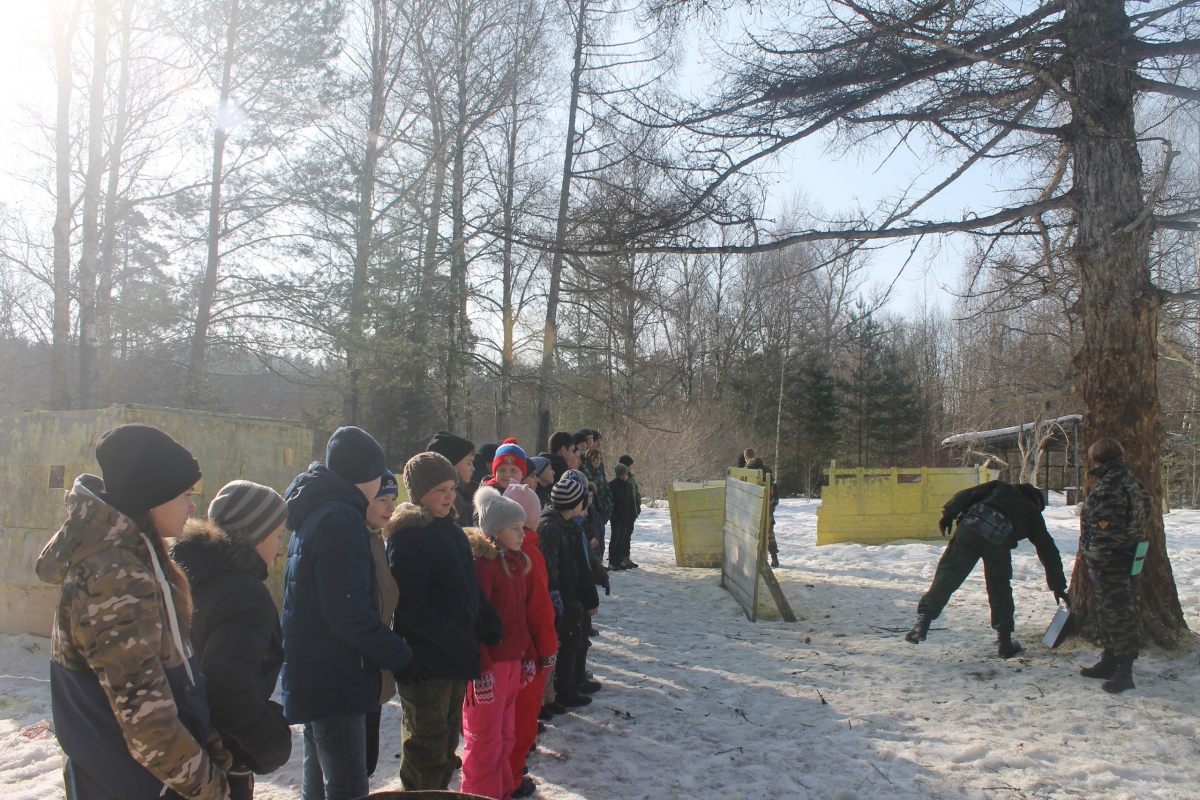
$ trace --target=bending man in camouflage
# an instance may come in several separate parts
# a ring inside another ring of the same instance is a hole
[[[1022,651],[1022,646],[1011,638],[1015,625],[1011,583],[1012,571],[1011,552],[1020,540],[1027,538],[1033,544],[1044,567],[1048,586],[1057,598],[1065,602],[1067,583],[1056,544],[1048,532],[1042,515],[1044,496],[1040,489],[1029,484],[1015,485],[994,480],[959,492],[944,507],[940,528],[945,536],[957,522],[954,534],[940,560],[931,586],[919,601],[917,622],[905,638],[913,645],[925,640],[931,622],[938,616],[981,558],[984,564],[992,628],[996,630],[998,654],[1002,658],[1008,658]]]
[[[1098,620],[1104,646],[1100,662],[1081,670],[1082,676],[1106,679],[1101,688],[1113,694],[1133,688],[1132,665],[1139,652],[1137,625],[1133,603],[1131,568],[1138,543],[1144,539],[1151,503],[1146,487],[1128,470],[1121,444],[1112,438],[1102,438],[1089,447],[1088,456],[1093,468],[1089,474],[1098,480],[1080,506],[1081,534],[1079,553],[1086,561],[1095,594]]]

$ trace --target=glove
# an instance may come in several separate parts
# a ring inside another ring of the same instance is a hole
[[[949,536],[953,527],[954,522],[953,518],[944,515],[939,522],[939,529],[943,536]]]
[[[485,628],[479,632],[478,640],[480,644],[487,647],[494,647],[500,643],[503,637],[502,633],[498,633],[493,629]]]
[[[1069,609],[1070,607],[1070,603],[1068,595],[1065,590],[1054,590],[1053,594],[1056,599]]]
[[[520,687],[524,687],[533,681],[537,673],[537,665],[535,661],[531,660],[522,660],[521,665],[521,674]]]
[[[560,593],[558,590],[550,591],[550,595],[555,612],[556,618],[561,618],[564,614],[564,608]]]
[[[404,668],[400,670],[393,671],[393,675],[398,684],[417,684],[423,681],[426,677],[423,671],[419,658],[414,653]]]
[[[476,701],[480,703],[487,704],[492,703],[495,699],[495,680],[493,672],[488,672],[473,681],[473,693]]]
[[[541,667],[544,669],[548,669],[555,666],[557,662],[557,650],[556,652],[541,660]]]

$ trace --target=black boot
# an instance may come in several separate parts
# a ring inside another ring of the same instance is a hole
[[[1011,638],[1012,635],[1010,631],[997,631],[997,649],[999,657],[1005,659],[1009,658],[1021,652],[1023,649],[1020,643]]]
[[[772,568],[778,568],[780,565],[779,558],[777,553],[772,553],[770,556],[770,564]]]
[[[905,640],[913,644],[918,644],[926,639],[932,619],[929,615],[919,613],[915,624],[911,630],[905,635]]]
[[[1120,659],[1115,661],[1115,666],[1112,677],[1104,682],[1101,687],[1105,691],[1111,694],[1118,694],[1127,690],[1135,688],[1132,673],[1133,659]]]
[[[1088,678],[1107,679],[1112,678],[1116,672],[1117,668],[1117,662],[1113,651],[1109,648],[1105,648],[1102,652],[1099,662],[1089,667],[1084,667],[1080,669],[1081,676]]]

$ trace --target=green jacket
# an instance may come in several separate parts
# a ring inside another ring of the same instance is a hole
[[[1047,530],[1042,513],[1015,485],[999,481],[991,481],[961,491],[953,496],[943,507],[943,519],[959,521],[968,509],[977,503],[981,503],[1001,513],[1013,523],[1013,530],[1010,548],[1015,548],[1021,539],[1028,539],[1033,545],[1044,568],[1048,587],[1055,591],[1065,591],[1067,584],[1057,546]]]
[[[631,471],[629,475],[629,483],[632,484],[632,489],[634,497],[635,509],[635,517],[640,516],[643,500],[636,478]]]
[[[1151,513],[1150,496],[1143,484],[1132,474],[1123,457],[1109,461],[1089,473],[1099,480],[1081,504],[1080,517],[1081,534],[1080,551],[1092,567],[1105,566],[1115,558],[1129,559],[1138,542],[1145,538],[1145,528]]]

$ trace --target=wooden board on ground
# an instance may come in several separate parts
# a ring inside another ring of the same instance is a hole
[[[731,477],[727,478],[725,485],[724,555],[722,569],[722,584],[739,602],[750,621],[756,622],[758,617],[759,579],[762,578],[785,621],[794,622],[796,618],[767,562],[766,555],[769,524],[769,492],[767,486],[734,477],[731,469]],[[760,480],[762,472],[746,470],[736,470],[741,473],[757,473]]]
[[[676,482],[668,485],[668,498],[676,562],[678,567],[711,568],[721,568],[724,545],[725,489],[724,481],[709,481],[701,483]]]

